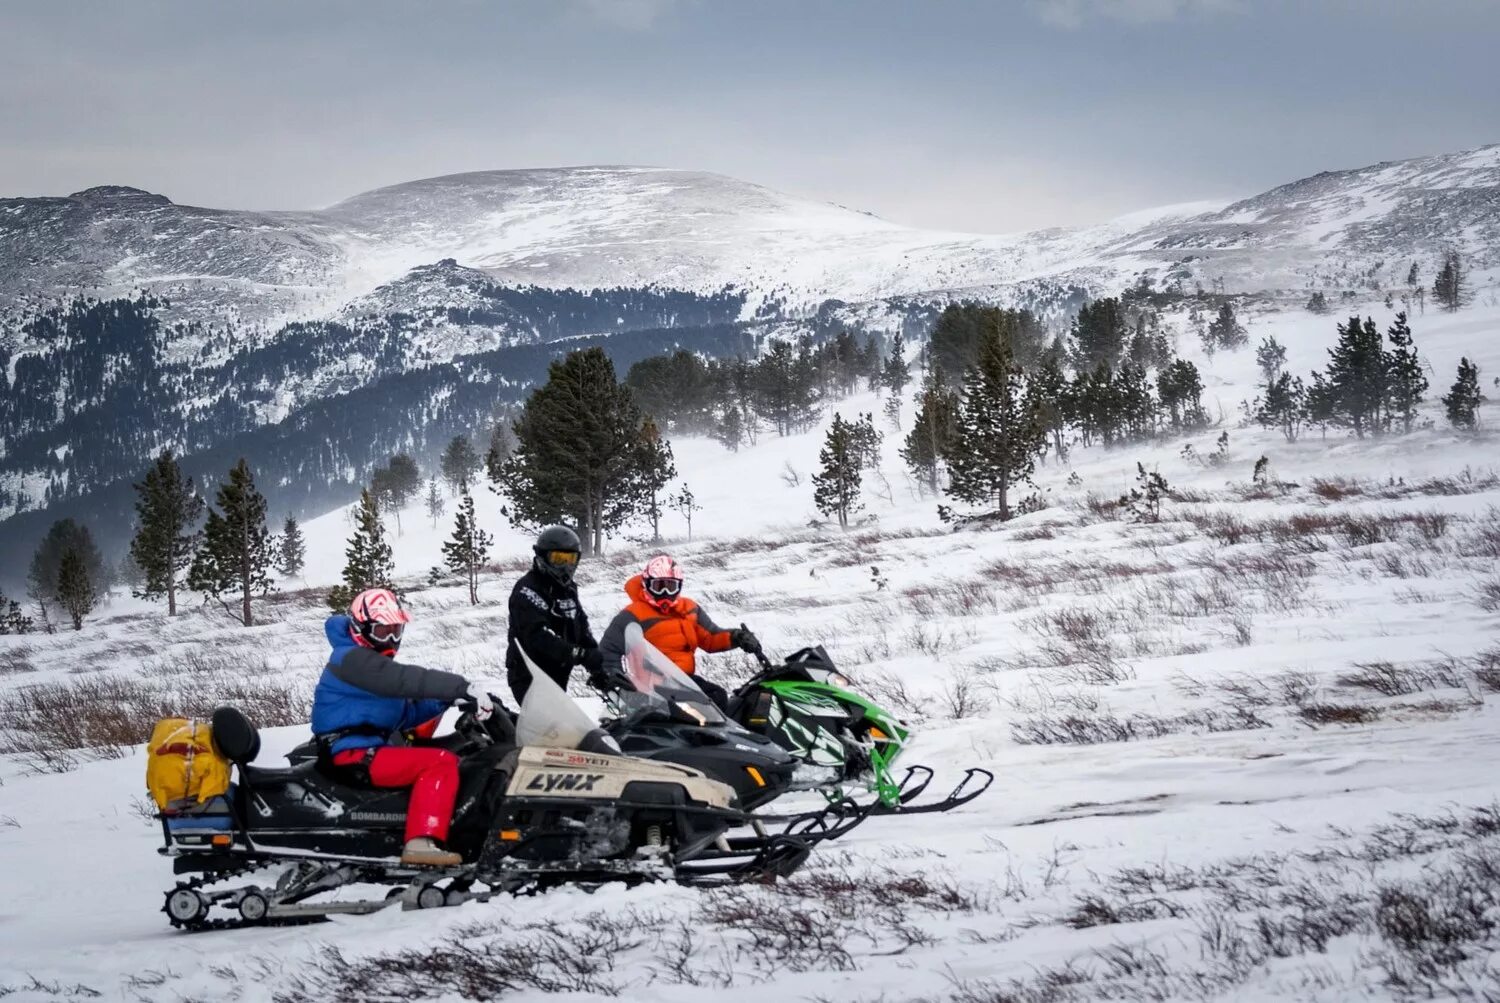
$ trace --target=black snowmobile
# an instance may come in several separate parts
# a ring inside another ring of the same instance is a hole
[[[196,875],[168,891],[163,909],[173,926],[195,930],[252,923],[308,921],[339,913],[369,913],[399,902],[403,908],[426,908],[487,899],[497,892],[526,893],[564,884],[672,880],[697,886],[773,879],[798,869],[816,842],[836,836],[858,821],[844,805],[799,817],[778,834],[727,835],[750,822],[731,789],[686,766],[628,758],[556,684],[532,665],[533,683],[514,726],[502,711],[481,724],[467,707],[441,744],[460,755],[460,786],[447,845],[464,859],[458,867],[434,869],[399,864],[409,790],[354,786],[323,773],[315,760],[280,769],[253,766],[261,742],[254,726],[233,707],[215,711],[212,724],[215,746],[237,766],[238,781],[228,793],[189,812],[160,815],[165,841],[161,853],[172,858],[175,873]],[[385,897],[348,901],[308,900],[356,884],[390,887]],[[234,918],[216,918],[227,908]]]
[[[909,765],[898,779],[894,763],[912,736],[908,724],[856,691],[850,679],[838,670],[822,646],[800,649],[779,665],[757,653],[763,669],[744,683],[729,697],[729,716],[757,735],[763,735],[790,752],[797,760],[804,785],[819,788],[832,799],[861,790],[873,792],[877,800],[866,810],[872,814],[914,814],[946,811],[968,803],[988,789],[994,778],[990,771],[977,767],[969,768],[954,789],[942,800],[920,804],[913,803],[931,781],[934,771],[923,765]]]
[[[606,666],[606,684],[601,690],[612,716],[600,724],[627,755],[689,767],[733,788],[743,809],[752,810],[793,788],[799,762],[781,746],[727,718],[696,683],[646,639],[639,625],[630,623],[625,632],[626,655],[619,666]]]
[[[775,731],[755,730],[724,714],[690,677],[646,639],[640,626],[632,623],[625,629],[625,655],[620,666],[608,666],[604,698],[613,715],[600,725],[630,755],[688,766],[735,788],[745,809],[758,808],[788,792],[816,790],[826,793],[831,804],[841,804],[860,819],[881,803],[863,808],[846,800],[840,787],[845,779],[840,771],[800,754]],[[894,797],[909,801],[919,793],[932,771],[914,767],[903,783],[893,784]]]

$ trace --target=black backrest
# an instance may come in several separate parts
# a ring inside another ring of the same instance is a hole
[[[260,750],[260,736],[254,724],[238,709],[226,706],[218,708],[213,712],[211,720],[213,742],[222,756],[234,763],[242,766],[254,761]]]

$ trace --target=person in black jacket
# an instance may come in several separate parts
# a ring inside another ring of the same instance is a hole
[[[583,665],[591,679],[601,676],[602,658],[573,581],[582,546],[576,533],[564,525],[547,526],[535,541],[533,567],[517,581],[510,596],[506,662],[508,682],[518,702],[522,700],[531,683],[531,676],[517,647],[518,642],[542,671],[565,689],[573,666]]]

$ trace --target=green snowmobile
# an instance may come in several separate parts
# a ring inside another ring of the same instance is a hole
[[[846,796],[852,787],[875,793],[874,814],[914,814],[946,811],[974,800],[992,784],[994,774],[980,767],[969,768],[952,792],[940,801],[918,805],[913,803],[932,779],[931,768],[911,764],[898,779],[893,766],[913,734],[908,724],[854,690],[851,680],[838,670],[821,646],[798,650],[779,665],[758,653],[763,669],[738,688],[729,700],[728,713],[746,727],[771,738],[801,760],[794,787],[821,790],[833,800]]]

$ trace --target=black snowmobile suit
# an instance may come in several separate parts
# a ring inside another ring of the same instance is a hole
[[[523,699],[531,681],[529,672],[516,646],[517,640],[538,667],[565,689],[572,666],[579,663],[578,650],[598,647],[574,584],[562,582],[534,567],[517,581],[509,600],[509,622],[507,639],[506,666],[509,685],[518,702]]]

